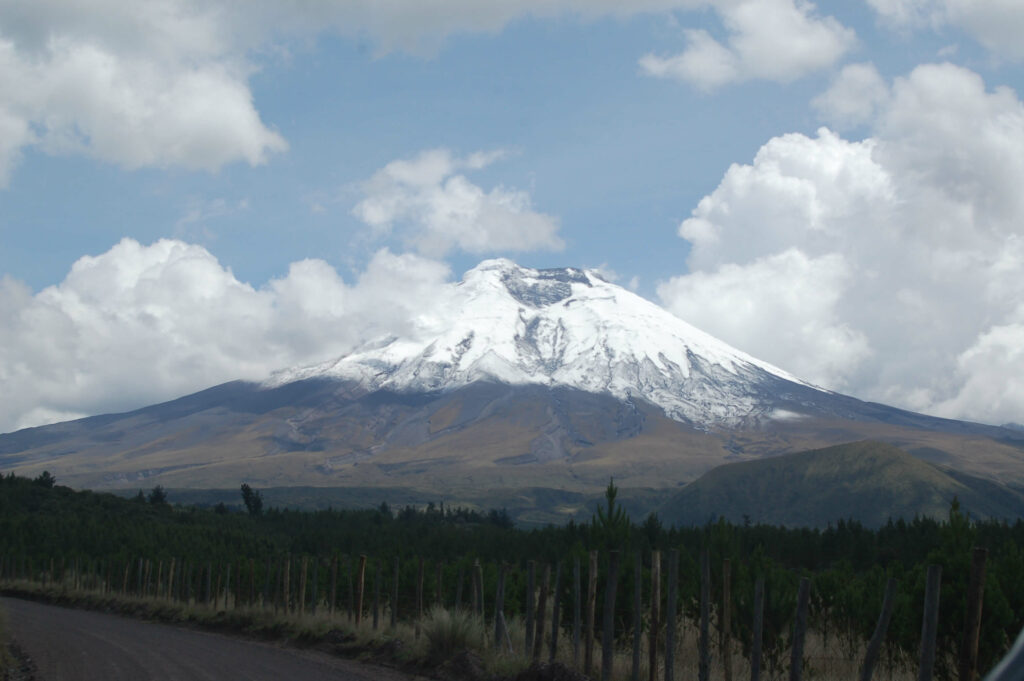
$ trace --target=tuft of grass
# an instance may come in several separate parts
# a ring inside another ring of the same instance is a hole
[[[450,610],[442,608],[433,608],[422,621],[421,627],[426,646],[426,655],[429,661],[435,663],[447,660],[464,651],[483,652],[486,647],[486,637],[483,625],[479,618],[462,609]]]

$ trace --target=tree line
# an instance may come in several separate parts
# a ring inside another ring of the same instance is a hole
[[[484,512],[440,504],[392,509],[384,501],[377,509],[304,511],[263,507],[259,492],[244,484],[238,507],[203,508],[173,505],[160,487],[131,500],[108,493],[70,490],[45,474],[33,480],[12,475],[0,476],[0,554],[41,565],[56,558],[66,561],[180,561],[262,565],[285,556],[308,556],[322,562],[365,554],[386,567],[398,558],[407,584],[421,559],[444,570],[446,585],[475,563],[525,567],[527,561],[568,565],[594,551],[618,550],[623,558],[618,580],[623,594],[633,587],[635,556],[640,555],[644,588],[650,592],[650,551],[679,549],[677,606],[685,617],[699,618],[701,553],[716,567],[729,560],[732,596],[728,620],[731,634],[739,642],[750,640],[750,613],[756,579],[765,579],[764,654],[767,666],[781,662],[787,648],[800,577],[811,578],[810,621],[825,637],[853,651],[872,634],[887,581],[893,577],[899,584],[885,651],[891,663],[914,656],[919,641],[927,565],[943,565],[939,649],[954,653],[962,637],[972,548],[989,550],[978,666],[986,670],[1000,658],[1024,623],[1024,522],[976,521],[953,500],[947,519],[896,519],[875,530],[842,519],[824,529],[790,528],[720,520],[700,527],[665,527],[653,513],[636,523],[623,513],[610,483],[604,504],[589,521],[527,530],[517,529],[500,509]],[[509,573],[506,610],[514,616],[526,590],[523,568]],[[615,621],[632,622],[627,598],[616,604]],[[484,571],[485,590],[492,592],[499,570],[490,567]],[[720,599],[724,575],[714,570],[711,594]],[[940,656],[938,675],[953,678]]]

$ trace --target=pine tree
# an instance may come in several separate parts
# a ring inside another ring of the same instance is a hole
[[[261,515],[263,503],[262,497],[260,492],[251,488],[246,482],[241,485],[241,493],[245,507],[250,515],[255,517]]]
[[[618,490],[614,483],[614,479],[610,478],[609,484],[605,492],[606,505],[598,508],[596,513],[591,522],[597,543],[608,549],[619,549],[624,547],[628,541],[631,526],[631,522],[623,507],[615,502]]]

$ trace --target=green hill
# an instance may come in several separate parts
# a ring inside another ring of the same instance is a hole
[[[719,466],[685,487],[662,506],[659,514],[664,522],[685,525],[701,525],[714,518],[723,517],[735,522],[745,521],[792,526],[825,526],[840,519],[855,519],[869,526],[881,526],[890,518],[922,516],[945,517],[955,496],[972,516],[1013,519],[1024,515],[1024,497],[1018,492],[995,482],[945,470],[920,460],[886,443],[863,441],[747,462]]]

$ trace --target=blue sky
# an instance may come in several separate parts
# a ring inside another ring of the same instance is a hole
[[[801,0],[551,0],[337,2],[149,0],[137,3],[0,3],[0,375],[8,387],[0,430],[145,404],[235,378],[259,378],[275,368],[323,360],[381,332],[399,330],[418,307],[485,257],[509,257],[526,266],[594,266],[716,336],[828,388],[931,413],[996,423],[1024,419],[1024,211],[1016,189],[1024,184],[1023,7],[1008,0],[872,0],[810,4]]]

